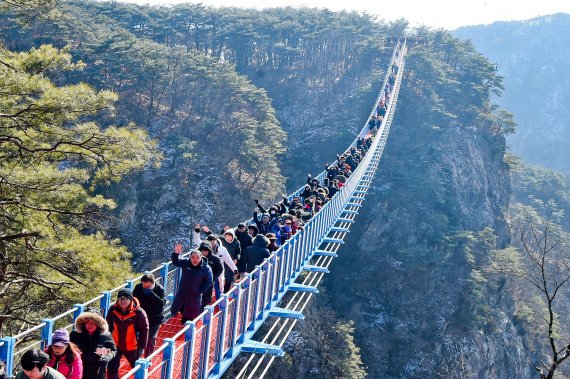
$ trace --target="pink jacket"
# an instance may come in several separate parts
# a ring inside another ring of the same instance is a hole
[[[76,354],[74,362],[71,365],[71,367],[67,364],[63,356],[56,364],[56,358],[54,354],[50,354],[50,359],[47,364],[50,367],[54,368],[68,379],[81,379],[83,371],[83,366],[80,354]]]

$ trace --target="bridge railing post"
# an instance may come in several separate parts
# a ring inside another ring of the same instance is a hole
[[[280,292],[284,292],[284,287],[290,283],[291,270],[293,251],[295,247],[299,240],[299,236],[293,242],[292,240],[283,256],[284,260],[283,275],[283,284],[280,288]]]
[[[264,309],[271,309],[273,302],[275,289],[276,285],[276,281],[278,281],[277,272],[278,274],[278,264],[277,259],[278,255],[277,254],[270,256],[270,263],[269,270],[270,274],[267,298],[267,302]],[[284,249],[280,249],[279,252],[283,250]]]
[[[301,271],[302,256],[303,256],[306,250],[310,248],[311,241],[314,235],[314,218],[307,226],[305,235],[303,241],[300,245],[295,258],[295,272],[298,273]]]
[[[210,341],[212,333],[212,323],[213,319],[214,307],[208,304],[205,308],[206,313],[203,318],[203,322],[205,327],[205,332],[202,333],[203,346],[204,346],[200,360],[202,367],[201,374],[198,378],[207,378],[208,374],[209,359]]]
[[[219,374],[220,370],[220,365],[223,360],[224,356],[224,347],[227,333],[231,334],[231,330],[228,330],[227,326],[228,314],[228,309],[229,299],[227,294],[223,294],[221,298],[222,299],[219,305],[221,311],[221,315],[217,321],[222,323],[221,326],[219,335],[217,337],[217,354],[215,351],[216,363],[214,369],[214,374]],[[231,339],[229,342],[231,343]]]
[[[147,379],[148,377],[148,370],[150,365],[150,361],[144,358],[140,358],[136,360],[135,365],[139,365],[142,367],[134,373],[134,379]]]
[[[237,342],[238,334],[238,329],[239,321],[238,319],[241,306],[241,284],[237,283],[234,283],[230,292],[230,297],[234,299],[235,303],[235,307],[234,310],[230,316],[232,323],[232,333],[230,343],[230,347],[227,354],[228,357],[233,357],[234,352],[234,348]]]
[[[273,300],[276,301],[278,298],[283,286],[283,270],[285,266],[285,253],[289,248],[290,244],[289,244],[282,249],[278,250],[276,255],[278,259],[277,272],[276,286],[275,293],[273,296]]]
[[[239,337],[238,342],[243,344],[247,330],[247,326],[249,310],[250,305],[251,287],[251,282],[252,280],[250,275],[248,272],[244,280],[243,286],[245,290],[242,294],[241,301],[245,302],[243,315],[241,316],[243,324],[243,333]]]
[[[175,360],[175,340],[171,338],[164,338],[163,343],[167,345],[163,352],[163,356],[162,360],[166,362],[166,368],[162,372],[161,379],[173,379],[173,367]]]
[[[264,280],[262,284],[263,288],[263,297],[261,298],[260,311],[260,316],[261,320],[264,316],[264,313],[266,309],[267,299],[271,300],[271,294],[269,293],[270,287],[270,282],[272,279],[271,272],[272,274],[272,259],[266,258],[263,266],[265,275],[264,276]]]
[[[255,324],[257,317],[258,305],[260,293],[261,283],[261,266],[257,265],[255,270],[251,273],[256,281],[255,285],[256,285],[255,297],[252,299],[254,300],[249,302],[252,303],[253,309],[251,310],[252,314],[252,320],[251,325],[248,326],[247,330],[254,330]]]
[[[103,291],[102,293],[103,297],[101,298],[100,303],[101,314],[104,318],[106,317],[108,312],[111,305],[111,295],[112,295],[111,291]]]
[[[4,337],[0,339],[0,360],[5,363],[5,371],[7,378],[11,378],[14,367],[14,355],[15,339],[9,335],[8,337]]]
[[[312,230],[312,225],[310,222],[305,229],[305,233],[300,240],[299,245],[298,243],[295,250],[293,267],[292,274],[294,277],[300,270],[300,258],[303,252],[306,248],[308,242],[311,236]]]
[[[54,324],[54,320],[52,319],[43,319],[42,322],[46,324],[45,325],[41,330],[41,343],[40,345],[42,350],[46,348],[51,344],[52,337]]]
[[[185,333],[185,341],[186,345],[184,351],[182,373],[181,377],[185,379],[191,379],[193,376],[193,364],[195,348],[196,332],[196,325],[195,321],[187,321],[185,324],[188,328]]]
[[[86,307],[82,304],[74,304],[74,306],[76,309],[73,314],[73,321],[75,324],[75,321],[79,315],[80,315],[84,312],[85,308]],[[75,326],[73,326],[73,329],[75,329]]]
[[[166,262],[164,263],[163,263],[160,269],[159,274],[161,278],[162,283],[161,283],[164,289],[167,290],[168,282],[168,274],[169,270],[170,262]]]

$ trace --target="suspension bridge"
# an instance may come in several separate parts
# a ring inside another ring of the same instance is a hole
[[[319,293],[317,287],[337,253],[361,208],[380,162],[387,140],[397,101],[404,70],[406,42],[396,44],[381,88],[368,119],[361,131],[347,150],[356,145],[357,139],[367,136],[369,132],[368,121],[376,114],[380,100],[388,94],[386,113],[368,151],[340,191],[290,239],[253,271],[203,311],[197,318],[182,325],[179,316],[170,318],[161,326],[155,350],[149,357],[138,359],[132,370],[125,360],[121,368],[121,379],[215,379],[221,377],[241,353],[252,353],[236,376],[240,378],[261,378],[266,375],[275,357],[284,355],[283,345],[298,320],[304,319],[303,312],[313,294]],[[23,352],[33,348],[44,348],[50,344],[53,331],[58,328],[72,329],[76,318],[88,307],[97,307],[105,317],[116,293],[123,287],[133,288],[142,275],[83,303],[75,304],[71,309],[52,318],[45,319],[37,325],[14,336],[0,338],[0,360],[5,362],[8,376],[13,373]],[[169,314],[170,301],[178,289],[181,270],[167,262],[151,271],[170,296],[164,311]],[[256,331],[271,318],[273,323],[260,341],[254,339]],[[327,174],[324,170],[316,177],[322,183]],[[388,84],[391,72],[396,72],[392,87]],[[289,196],[289,201],[303,191],[302,187]]]

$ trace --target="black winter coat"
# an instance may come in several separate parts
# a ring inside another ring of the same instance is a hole
[[[84,369],[84,378],[86,372],[85,367],[106,367],[111,359],[115,356],[117,350],[112,335],[107,331],[96,331],[93,335],[89,335],[86,330],[81,332],[75,330],[70,333],[70,341],[77,345],[81,352],[81,357]],[[97,348],[106,348],[112,352],[107,355],[101,356],[96,353]]]
[[[258,229],[259,233],[259,234],[263,234],[270,233],[270,232],[277,233],[278,231],[279,230],[275,230],[275,225],[276,226],[279,220],[280,219],[276,217],[270,218],[270,220],[265,224],[264,225],[263,221],[258,220],[258,213],[254,211],[253,215],[253,219]]]
[[[222,245],[226,248],[232,260],[237,260],[238,264],[241,257],[241,246],[239,241],[235,235],[233,240],[230,244],[224,239],[226,238],[221,238]],[[234,277],[234,274],[231,268],[224,263],[224,273],[226,281],[233,281]],[[238,269],[239,272],[239,267],[237,263]]]
[[[245,256],[247,272],[252,272],[255,268],[256,265],[260,265],[264,259],[270,257],[270,252],[267,247],[269,241],[264,235],[258,234],[253,241],[253,245],[247,248],[244,254]]]
[[[133,296],[139,299],[140,307],[146,311],[150,327],[158,325],[162,323],[164,318],[163,313],[163,309],[166,302],[164,290],[163,286],[158,283],[155,283],[153,290],[146,294],[140,282],[135,287],[133,291]]]
[[[246,228],[246,231],[242,232],[235,230],[236,239],[240,242],[241,254],[237,264],[238,269],[239,273],[246,272],[246,268],[245,251],[248,247],[253,245],[253,238],[251,237]]]
[[[208,264],[210,267],[212,271],[213,276],[213,280],[216,280],[224,271],[224,267],[222,263],[221,259],[216,256],[212,252],[208,254],[207,258]]]
[[[173,316],[180,310],[184,318],[191,320],[195,318],[201,313],[202,295],[204,293],[212,287],[213,280],[212,271],[206,258],[202,257],[201,265],[193,266],[189,258],[180,258],[178,254],[172,253],[171,260],[174,265],[182,268],[182,273],[179,288],[174,298],[171,308],[171,313]]]

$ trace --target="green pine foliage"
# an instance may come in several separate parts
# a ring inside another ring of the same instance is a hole
[[[72,301],[93,296],[100,291],[99,285],[111,286],[119,283],[131,274],[128,252],[115,241],[106,239],[103,224],[104,212],[115,207],[115,202],[100,191],[105,187],[120,181],[123,176],[139,170],[156,159],[156,145],[143,130],[133,125],[121,128],[110,125],[101,128],[93,119],[101,112],[113,113],[117,95],[109,91],[96,91],[85,83],[58,86],[50,79],[66,71],[79,69],[84,66],[81,62],[73,63],[68,49],[59,50],[47,44],[26,52],[15,53],[0,48],[0,122],[0,253],[2,257],[0,275],[0,326],[3,332],[17,325],[24,325],[66,307]]]

